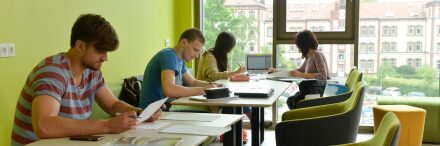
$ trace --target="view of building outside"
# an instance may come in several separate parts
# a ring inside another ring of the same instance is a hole
[[[371,107],[376,104],[376,98],[380,96],[420,96],[439,97],[440,51],[440,1],[430,0],[361,0],[360,5],[358,60],[357,68],[364,73],[363,79],[369,87],[366,93],[361,121],[361,125],[373,125],[373,119]],[[271,54],[273,35],[273,0],[204,0],[203,29],[208,42],[204,45],[208,48],[213,47],[217,34],[222,31],[228,31],[234,33],[237,38],[237,44],[229,58],[231,69],[237,69],[237,63],[245,64],[245,54]],[[286,11],[286,30],[291,33],[306,29],[316,32],[332,32],[345,31],[345,0],[287,0]],[[346,77],[354,65],[354,44],[320,44],[318,49],[326,55],[332,78],[344,83]],[[276,68],[284,69],[296,69],[304,60],[295,45],[290,45],[276,45],[277,51],[273,56],[277,58]],[[288,110],[281,101],[279,115]]]

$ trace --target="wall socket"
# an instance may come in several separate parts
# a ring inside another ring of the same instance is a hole
[[[171,47],[171,41],[168,37],[166,40],[165,38],[165,47]]]
[[[11,57],[15,56],[16,52],[15,48],[15,44],[11,43],[6,43],[8,44],[0,44],[0,57]]]

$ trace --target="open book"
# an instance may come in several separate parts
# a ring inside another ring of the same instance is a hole
[[[151,137],[141,136],[137,137],[133,136],[134,137],[119,137],[110,142],[106,143],[100,146],[175,146],[182,142],[183,140],[183,138],[179,138],[161,137]]]

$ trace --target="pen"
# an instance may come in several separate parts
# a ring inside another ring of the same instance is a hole
[[[211,80],[208,80],[209,84],[211,85],[212,84]]]
[[[241,68],[242,67],[238,62],[237,65]]]
[[[138,116],[128,116],[131,118],[137,119],[138,118],[142,118]],[[118,112],[114,114],[119,115],[122,114]]]

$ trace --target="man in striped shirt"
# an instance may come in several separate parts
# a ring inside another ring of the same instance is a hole
[[[99,15],[93,14],[84,14],[79,17],[72,28],[70,44],[71,48],[67,52],[48,57],[42,61],[31,71],[21,92],[17,104],[12,134],[12,145],[24,145],[35,141],[39,139],[65,137],[83,135],[89,135],[111,133],[120,133],[130,129],[136,125],[136,112],[142,110],[117,99],[111,92],[105,83],[100,69],[103,62],[107,61],[108,53],[117,49],[119,42],[117,34],[109,22]],[[88,119],[91,114],[94,100],[98,103],[103,110],[115,117],[101,120],[90,120]],[[148,121],[153,121],[158,119],[161,113],[159,109]]]

